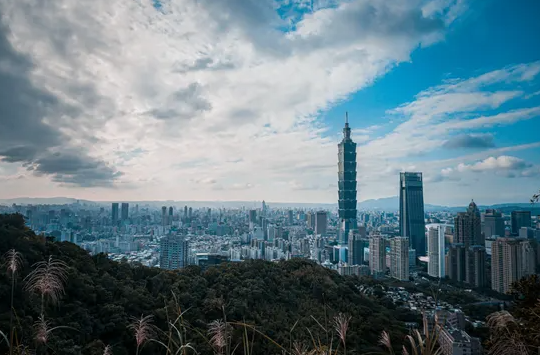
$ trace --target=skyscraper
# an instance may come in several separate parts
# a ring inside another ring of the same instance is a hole
[[[338,214],[340,226],[339,237],[340,245],[347,246],[348,242],[349,230],[357,228],[357,192],[356,169],[356,145],[351,138],[351,130],[348,121],[348,114],[346,114],[346,119],[345,126],[343,130],[343,139],[338,145]]]
[[[168,225],[172,225],[173,217],[173,212],[174,214],[173,208],[171,205],[168,210],[168,218],[167,223],[168,221]]]
[[[409,281],[409,238],[405,237],[396,237],[391,239],[390,240],[390,276],[397,279],[401,281]]]
[[[292,210],[288,210],[288,221],[289,225],[293,225],[294,223],[293,212]]]
[[[466,212],[459,212],[455,219],[454,238],[454,242],[463,244],[467,248],[473,245],[477,245],[484,246],[485,242],[481,232],[481,216],[478,208],[474,201],[471,201]]]
[[[372,274],[374,278],[380,277],[384,275],[386,271],[386,258],[385,239],[380,235],[372,235],[369,240],[369,264]]]
[[[511,222],[512,234],[514,235],[518,235],[519,231],[522,227],[526,227],[530,228],[531,226],[531,211],[512,211],[511,216]]]
[[[257,211],[254,209],[253,209],[249,211],[249,222],[256,226],[257,223]]]
[[[369,247],[369,240],[361,235],[357,230],[351,230],[349,234],[348,245],[348,264],[353,265],[360,265],[364,264],[364,249]]]
[[[481,288],[486,286],[486,251],[485,247],[477,245],[468,247],[468,248],[465,252],[465,262],[466,282],[471,285],[475,287]]]
[[[427,243],[429,260],[428,265],[428,274],[433,277],[444,278],[446,274],[445,271],[445,237],[446,225],[443,224],[439,225],[431,225],[428,229],[428,238]]]
[[[484,238],[492,238],[493,236],[504,237],[505,235],[505,230],[504,221],[501,212],[493,209],[486,209],[484,216],[484,223],[483,230]]]
[[[172,235],[164,237],[160,240],[160,268],[169,270],[173,270],[180,269],[187,266],[188,252],[188,243],[182,235]]]
[[[507,293],[510,289],[512,283],[524,277],[535,273],[535,254],[534,249],[528,240],[516,238],[497,238],[492,244],[491,274],[492,282],[492,289],[501,293]]]
[[[326,233],[327,227],[327,213],[324,211],[318,211],[317,213],[316,211],[315,224],[315,234],[318,235],[322,235]]]
[[[124,221],[128,220],[129,216],[129,203],[122,203],[121,206],[121,220]]]
[[[112,203],[112,213],[111,220],[113,225],[115,225],[118,223],[119,213],[119,204],[117,203]]]
[[[465,253],[466,249],[464,245],[460,243],[455,243],[450,245],[448,250],[447,257],[447,264],[446,268],[447,274],[451,280],[458,282],[466,282],[466,272]]]
[[[167,208],[166,206],[162,206],[162,225],[164,228],[167,224]]]
[[[409,238],[411,247],[416,250],[417,257],[426,255],[426,241],[425,230],[424,207],[423,192],[422,173],[418,172],[402,172],[400,176],[400,235]]]

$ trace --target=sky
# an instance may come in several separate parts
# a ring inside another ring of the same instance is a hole
[[[421,171],[424,176],[424,202],[445,205],[465,205],[472,199],[481,204],[525,202],[540,188],[540,77],[540,2],[533,0],[383,0],[104,0],[82,1],[0,0],[0,198],[60,196],[102,201],[179,200],[307,202],[331,203],[337,201],[337,148],[347,111],[353,138],[358,144],[358,201],[397,195],[400,171]]]

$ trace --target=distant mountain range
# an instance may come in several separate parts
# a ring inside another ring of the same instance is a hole
[[[261,206],[261,201],[178,201],[169,200],[165,201],[127,201],[131,204],[139,204],[141,207],[146,205],[155,207],[164,206],[189,206],[195,208],[209,207],[214,208],[228,207],[237,208],[245,207],[248,208],[257,208]],[[22,197],[11,199],[0,199],[0,204],[7,205],[16,204],[31,205],[44,204],[55,205],[72,204],[76,203],[92,205],[108,205],[113,202],[123,202],[121,201],[99,201],[79,200],[72,198],[61,197],[45,198],[38,198]],[[384,198],[366,200],[358,203],[358,209],[363,210],[376,210],[397,211],[399,208],[399,198],[396,196]],[[291,203],[267,202],[269,206],[277,208],[330,209],[335,209],[337,204],[321,203]],[[504,212],[512,210],[518,210],[522,209],[533,210],[536,214],[540,213],[540,206],[533,206],[529,203],[505,203],[493,205],[479,205],[478,207],[482,210],[490,208],[499,209]],[[463,211],[467,206],[457,207],[452,207],[429,204],[425,204],[425,211]]]

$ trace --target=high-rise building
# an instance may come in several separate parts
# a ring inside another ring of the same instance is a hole
[[[306,223],[308,228],[315,229],[316,220],[315,219],[315,213],[313,212],[308,212],[306,215]]]
[[[192,207],[189,207],[188,212],[188,218],[191,219],[193,214],[193,210]]]
[[[172,225],[174,211],[172,206],[170,206],[168,210],[168,216],[167,223],[168,225]]]
[[[511,214],[511,223],[512,233],[513,235],[517,235],[519,234],[519,230],[523,227],[531,227],[531,211],[512,211]]]
[[[409,238],[405,237],[396,237],[390,239],[390,276],[399,280],[404,281],[409,281]]]
[[[288,221],[289,225],[293,225],[294,223],[293,212],[292,210],[288,210]]]
[[[351,230],[349,234],[348,243],[348,264],[353,265],[360,265],[364,264],[364,249],[369,247],[369,241],[366,237],[361,235],[357,230]]]
[[[188,206],[185,206],[184,209],[184,220],[187,220],[188,216]]]
[[[533,247],[528,240],[516,238],[498,238],[492,242],[491,249],[492,254],[491,263],[491,269],[492,289],[503,294],[509,292],[512,283],[524,277],[535,273],[535,252]]]
[[[442,224],[443,225],[433,225],[428,228],[428,255],[429,259],[428,264],[428,274],[433,277],[443,278],[446,276],[445,267],[445,237],[446,225]]]
[[[504,237],[505,233],[505,229],[504,222],[501,212],[493,209],[486,209],[484,216],[484,221],[483,230],[484,238],[491,238],[495,236],[500,237]]]
[[[466,212],[459,212],[455,219],[454,238],[454,243],[460,243],[467,247],[473,245],[479,245],[484,246],[484,239],[481,232],[481,216],[477,205],[472,201],[469,205]]]
[[[426,253],[426,241],[425,230],[424,207],[422,173],[418,172],[404,172],[400,174],[400,215],[399,219],[400,225],[400,235],[404,237],[409,237],[411,248],[415,249],[418,256],[424,256]]]
[[[451,280],[458,282],[465,282],[466,278],[466,274],[465,251],[466,249],[464,245],[460,243],[455,243],[450,245],[448,249],[446,270],[448,275]]]
[[[468,248],[465,252],[465,271],[466,275],[465,282],[475,287],[480,288],[485,287],[487,282],[486,277],[486,251],[485,247],[477,245],[468,247]]]
[[[323,235],[326,233],[327,229],[327,213],[324,211],[318,211],[317,213],[316,211],[315,224],[315,234],[318,235]]]
[[[121,206],[121,220],[124,221],[128,220],[129,216],[129,203],[122,203]]]
[[[162,222],[162,226],[164,227],[168,224],[167,221],[167,208],[166,206],[162,206],[162,214],[161,218]]]
[[[343,139],[338,145],[338,214],[340,226],[339,235],[339,241],[342,246],[347,246],[348,242],[349,230],[357,228],[357,198],[356,161],[356,145],[351,138],[351,130],[348,121],[348,114],[346,114],[346,119],[345,126],[343,130]]]
[[[385,240],[383,236],[375,234],[370,236],[369,243],[369,259],[370,257],[369,264],[372,275],[376,278],[384,275],[386,271],[386,253]]]
[[[111,220],[113,225],[115,225],[118,223],[119,215],[119,204],[117,203],[112,203],[112,213]]]
[[[249,211],[249,222],[256,226],[257,223],[257,211],[254,209],[253,209]]]
[[[188,262],[188,243],[182,235],[172,235],[164,237],[160,240],[160,268],[169,270],[173,270],[180,269],[187,266]]]

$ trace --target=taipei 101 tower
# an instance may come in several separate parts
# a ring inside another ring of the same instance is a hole
[[[343,130],[343,139],[338,145],[338,192],[339,196],[338,205],[338,213],[340,226],[339,235],[339,243],[341,247],[346,247],[348,244],[349,231],[353,230],[357,228],[357,192],[356,169],[356,143],[351,140],[351,130],[348,121],[348,113],[346,113],[346,119],[345,126]]]

